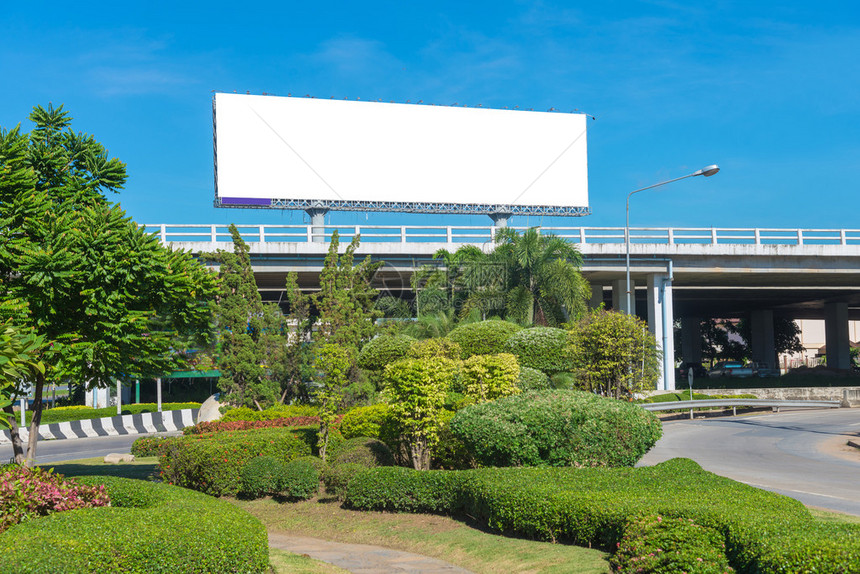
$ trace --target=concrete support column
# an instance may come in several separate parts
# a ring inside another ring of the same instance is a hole
[[[604,302],[603,291],[603,285],[599,285],[591,284],[591,297],[588,306],[590,310],[596,309]]]
[[[702,363],[701,325],[702,317],[694,316],[683,316],[681,319],[681,348],[683,361],[689,363]]]
[[[649,330],[654,336],[659,347],[663,351],[662,371],[657,389],[674,390],[675,386],[674,375],[674,356],[673,323],[674,323],[671,281],[668,274],[649,274],[647,281],[647,301]]]
[[[825,304],[825,331],[826,359],[828,368],[845,369],[850,369],[850,348],[849,337],[848,304],[844,302],[834,302]]]
[[[778,368],[775,343],[773,311],[768,309],[759,309],[750,312],[751,341],[750,341],[752,357],[753,361],[767,364],[770,368]]]
[[[315,243],[325,243],[327,238],[325,230],[325,216],[328,212],[328,209],[324,208],[310,208],[305,211],[310,216],[312,229],[311,228],[312,241]]]
[[[489,215],[493,222],[495,227],[507,227],[509,217],[512,215],[508,213],[495,213]]]
[[[626,279],[623,278],[612,282],[612,306],[613,310],[626,313],[628,312],[626,301]],[[634,315],[635,313],[636,304],[635,289],[635,283],[631,278],[631,299]]]

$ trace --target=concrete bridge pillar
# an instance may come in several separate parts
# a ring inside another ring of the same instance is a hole
[[[311,228],[312,241],[315,243],[325,243],[327,240],[325,229],[325,215],[330,211],[326,208],[310,208],[305,211],[310,216],[312,229]]]
[[[681,342],[682,358],[684,362],[693,363],[702,363],[701,323],[702,318],[697,316],[683,316],[681,319]]]
[[[827,366],[831,368],[850,369],[850,348],[849,337],[848,304],[844,302],[833,302],[825,304],[825,337]]]
[[[671,281],[667,273],[649,274],[647,281],[647,302],[649,330],[654,336],[660,349],[663,353],[663,365],[661,377],[658,383],[658,389],[669,390],[674,390],[675,386],[674,375],[674,360],[673,306]]]
[[[755,362],[765,363],[772,368],[778,368],[777,357],[775,343],[773,311],[769,309],[757,309],[750,312],[751,341],[750,342],[752,358]]]
[[[590,310],[597,309],[604,302],[603,293],[603,285],[591,284],[591,296],[588,307]]]
[[[622,278],[623,279],[614,280],[612,284],[612,306],[613,310],[625,313],[628,313],[626,297],[626,279]],[[635,282],[631,279],[631,301],[634,315],[636,309]]]

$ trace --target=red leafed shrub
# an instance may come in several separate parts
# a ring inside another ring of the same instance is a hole
[[[11,465],[0,468],[0,533],[13,525],[28,519],[69,510],[106,506],[110,505],[110,500],[103,485],[79,485],[75,481],[41,468],[32,468],[16,465]]]
[[[300,417],[277,418],[277,419],[253,421],[219,421],[203,422],[193,426],[183,428],[183,434],[188,435],[228,431],[235,431],[279,427],[296,427],[317,426],[321,423],[319,417],[313,416],[298,416]]]

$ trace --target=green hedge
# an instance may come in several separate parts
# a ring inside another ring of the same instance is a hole
[[[365,436],[382,440],[381,435],[383,430],[391,417],[390,408],[387,404],[382,403],[374,405],[366,406],[361,406],[350,409],[343,417],[340,424],[340,430],[344,438],[348,439]]]
[[[507,351],[515,355],[521,367],[528,367],[539,370],[549,375],[561,372],[570,372],[575,368],[569,351],[569,333],[563,329],[547,327],[534,327],[515,332],[506,342]]]
[[[41,424],[47,424],[117,416],[116,407],[97,409],[85,406],[70,406],[43,410]],[[121,414],[125,415],[149,412],[157,412],[157,403],[141,403],[122,405]],[[162,403],[162,411],[190,409],[196,409],[200,408],[200,403]],[[28,409],[25,414],[27,423],[31,423],[33,411]]]
[[[550,379],[546,374],[539,370],[533,368],[521,366],[518,383],[518,387],[523,391],[546,390],[551,388]]]
[[[268,543],[266,529],[257,519],[228,502],[169,485],[112,477],[78,477],[80,483],[105,484],[113,506],[57,514],[24,522],[11,528],[0,537],[0,574],[102,573],[107,572],[175,574],[221,572],[268,573]]]
[[[382,335],[367,342],[361,350],[357,359],[357,365],[361,368],[372,371],[381,371],[389,364],[405,357],[415,339],[407,335]]]
[[[376,439],[368,437],[354,437],[333,446],[327,454],[327,458],[330,463],[336,465],[350,463],[360,464],[365,467],[386,466],[394,466],[394,459],[390,449],[386,444]]]
[[[487,320],[479,322],[462,325],[451,331],[448,335],[449,339],[459,344],[461,348],[461,358],[465,359],[474,355],[495,354],[507,352],[506,342],[514,334],[524,328],[514,323],[500,320]]]
[[[269,456],[284,462],[312,454],[312,446],[316,441],[316,432],[311,429],[273,428],[184,436],[168,443],[159,459],[162,479],[168,483],[194,489],[213,496],[236,495],[241,489],[241,470],[247,462],[258,456]]]
[[[311,417],[319,415],[319,408],[307,405],[277,405],[264,410],[253,409],[246,407],[240,407],[227,410],[219,420],[221,422],[244,421],[264,421],[284,418],[305,417]]]
[[[509,534],[616,550],[636,521],[648,515],[658,515],[665,519],[692,519],[698,525],[720,533],[729,563],[739,572],[770,573],[857,573],[860,562],[860,526],[824,524],[814,519],[800,502],[703,471],[695,462],[685,459],[674,459],[649,468],[507,468],[458,471],[414,471],[397,467],[368,469],[353,478],[346,492],[345,505],[362,510],[394,510],[468,515],[493,530]]]
[[[551,390],[530,392],[464,408],[456,414],[450,428],[480,465],[490,466],[633,466],[661,437],[662,427],[656,416],[637,405],[580,391]]]
[[[149,436],[145,436],[136,439],[132,444],[130,452],[136,457],[141,457],[160,456],[165,450],[167,445],[179,439],[179,437]]]

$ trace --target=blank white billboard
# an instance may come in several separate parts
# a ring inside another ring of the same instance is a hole
[[[563,215],[588,214],[586,116],[580,114],[522,111],[218,93],[214,101],[216,181],[216,204],[226,207],[274,207],[304,209],[317,206],[343,210],[372,210],[460,213],[539,213]]]

